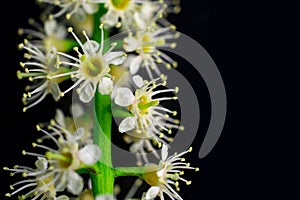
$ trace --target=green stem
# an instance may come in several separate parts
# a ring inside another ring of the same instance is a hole
[[[114,169],[115,173],[115,177],[126,176],[133,176],[143,178],[144,174],[148,173],[149,172],[153,171],[154,167],[144,166],[142,167],[117,167]]]
[[[111,130],[112,120],[111,101],[109,95],[102,95],[98,92],[96,92],[95,97],[95,115],[94,128],[94,138],[93,136],[94,143],[98,145],[102,151],[102,155],[97,165],[99,167],[95,171],[99,173],[90,172],[91,179],[92,181],[94,197],[100,194],[113,194],[114,188],[114,180],[115,178],[114,173],[114,169],[112,168],[111,147]]]

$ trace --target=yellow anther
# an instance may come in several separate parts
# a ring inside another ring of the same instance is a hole
[[[201,170],[197,167],[198,168],[195,168],[196,173],[197,172]]]
[[[14,188],[11,184],[10,186],[10,189],[13,190],[14,190]]]
[[[53,127],[56,123],[55,120],[51,119],[50,122],[50,123]]]
[[[163,138],[164,136],[164,134],[162,133],[160,133],[159,138]]]
[[[120,28],[122,26],[121,22],[117,22],[115,26],[116,28]]]
[[[29,81],[33,81],[33,78],[31,77],[28,78]]]
[[[11,194],[10,193],[6,193],[5,196],[7,197],[11,197]]]
[[[22,175],[24,178],[27,177],[27,173],[23,172],[25,173],[22,173]]]
[[[60,92],[59,96],[62,97],[64,97],[64,93],[62,92]]]
[[[180,171],[179,175],[180,173],[180,175],[184,175],[184,171]]]
[[[7,167],[3,167],[3,170],[8,170],[10,168]]]
[[[183,158],[182,157],[181,162],[185,162],[185,158]]]
[[[71,13],[67,13],[66,15],[66,19],[69,20],[70,20],[71,16],[72,16]]]
[[[186,166],[189,167],[190,167],[190,163],[186,163]]]
[[[101,29],[103,29],[104,25],[102,22],[99,27]]]
[[[27,111],[27,107],[24,107],[23,110],[23,112],[26,112]]]
[[[22,152],[22,155],[26,155],[26,151],[24,149]]]
[[[172,130],[170,128],[168,131],[168,134],[172,134]]]
[[[179,87],[175,87],[175,93],[178,93],[179,91]]]
[[[72,32],[73,30],[72,26],[71,28],[70,26],[67,30],[68,32]]]
[[[191,185],[192,181],[188,181],[187,180],[186,185]]]
[[[42,130],[41,129],[39,125],[36,125],[37,132],[38,131]]]
[[[191,147],[189,147],[188,151],[191,152],[192,152],[193,148]]]
[[[21,42],[18,46],[18,49],[22,49],[24,46],[23,42],[22,44]]]
[[[32,143],[32,145],[34,148],[38,145],[36,143]]]

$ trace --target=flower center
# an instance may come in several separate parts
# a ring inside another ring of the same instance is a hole
[[[87,60],[86,55],[83,55],[81,58],[82,62],[83,60],[82,70],[86,77],[92,77],[92,78],[96,77],[101,73],[102,73],[105,66],[105,64],[102,60],[97,57],[92,57],[88,59]]]
[[[46,155],[47,159],[54,159],[59,161],[58,163],[60,167],[65,169],[70,168],[68,167],[72,164],[73,158],[72,154],[69,152],[63,152],[60,154],[55,154],[51,152],[47,152]]]
[[[146,33],[142,36],[142,38],[141,39],[143,44],[142,47],[143,52],[146,53],[152,53],[155,47],[154,46],[153,42],[153,38],[150,34]]]
[[[114,8],[120,10],[124,10],[128,7],[130,2],[132,1],[130,0],[111,0],[111,2]]]
[[[143,115],[147,114],[148,113],[148,109],[153,106],[155,106],[159,104],[159,101],[157,100],[152,101],[150,98],[149,100],[147,96],[141,96],[139,99],[138,107],[140,111],[140,114]]]

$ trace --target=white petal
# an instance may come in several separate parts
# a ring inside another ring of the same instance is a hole
[[[59,39],[63,39],[67,36],[67,32],[65,27],[61,25],[59,26],[58,26],[55,32],[55,36]]]
[[[84,128],[80,127],[75,131],[74,135],[76,139],[77,140],[81,139],[84,134],[85,130]]]
[[[53,83],[50,84],[50,91],[55,101],[58,101],[60,98],[60,89],[58,84],[53,82]]]
[[[110,64],[119,65],[121,65],[126,60],[127,56],[124,52],[120,51],[116,51],[118,52],[111,52],[106,54],[104,59],[105,59],[106,62]]]
[[[157,173],[156,173],[158,177],[162,177],[162,179],[165,175],[166,168],[165,170],[165,168],[160,169],[162,170],[157,171]]]
[[[35,163],[36,166],[38,170],[42,171],[43,170],[47,169],[48,165],[48,161],[44,158],[40,157],[38,157],[38,159]]]
[[[114,197],[112,195],[106,194],[102,194],[104,195],[100,195],[96,196],[95,200],[114,200]]]
[[[94,164],[98,161],[101,156],[101,151],[99,147],[97,145],[93,144],[89,144],[84,147],[77,152],[77,158],[81,160],[83,162],[88,165],[92,165]]]
[[[79,94],[79,97],[82,102],[87,103],[91,101],[94,95],[93,93],[93,89],[91,84],[87,84],[82,90]]]
[[[161,156],[163,161],[165,161],[168,155],[168,149],[167,145],[163,144],[161,152]]]
[[[101,20],[104,24],[109,26],[111,27],[116,25],[118,21],[119,16],[117,12],[111,11],[109,10],[101,19]]]
[[[85,2],[87,1],[82,1],[82,6],[86,13],[91,14],[93,14],[97,12],[99,7],[98,4],[90,4]]]
[[[103,95],[107,95],[111,93],[113,89],[113,80],[112,82],[111,78],[104,77],[100,83],[98,85],[98,91]]]
[[[137,73],[141,65],[142,59],[142,57],[140,56],[136,56],[132,61],[129,67],[130,71],[130,72],[132,75]]]
[[[160,188],[157,186],[153,186],[147,191],[146,196],[145,200],[146,199],[147,200],[151,200],[155,198],[160,191]]]
[[[61,126],[64,127],[66,127],[65,118],[65,117],[61,109],[56,109],[55,121]]]
[[[62,195],[58,197],[57,196],[57,200],[69,200],[69,197],[65,196],[67,195]]]
[[[83,46],[83,47],[87,52],[88,54],[97,52],[97,49],[98,51],[100,45],[95,41],[91,40],[89,42],[85,42]]]
[[[57,26],[57,22],[54,20],[48,20],[44,23],[44,27],[46,35],[49,36],[53,35],[53,33],[54,33]]]
[[[120,123],[119,128],[119,132],[123,133],[131,130],[136,126],[136,121],[135,117],[128,117],[126,118]]]
[[[142,77],[138,75],[134,75],[136,76],[133,76],[133,80],[137,87],[141,88],[144,84],[144,81]]]
[[[77,195],[81,193],[83,189],[84,185],[82,177],[75,172],[73,171],[69,171],[68,183],[67,188],[69,192],[75,195]]]
[[[135,97],[130,89],[125,87],[121,87],[119,88],[118,88],[116,92],[115,103],[120,106],[128,106],[134,103],[135,99]]]
[[[84,111],[81,105],[77,103],[73,104],[72,103],[71,111],[73,118],[77,118],[83,115],[84,113]]]
[[[133,51],[137,49],[139,45],[138,40],[131,36],[127,36],[129,37],[124,38],[123,43],[123,47],[125,51],[129,52]]]

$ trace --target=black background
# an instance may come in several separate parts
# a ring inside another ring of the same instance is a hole
[[[219,68],[225,84],[228,101],[228,109],[226,123],[220,139],[213,151],[206,158],[198,159],[197,154],[200,144],[194,144],[195,149],[192,163],[196,163],[202,171],[192,177],[193,182],[191,186],[183,187],[181,193],[184,199],[201,199],[206,200],[229,199],[299,199],[299,179],[296,162],[299,161],[299,142],[295,139],[300,130],[295,126],[298,119],[295,94],[299,93],[299,86],[296,70],[299,66],[298,57],[299,50],[296,38],[296,28],[299,24],[299,17],[293,6],[286,3],[244,1],[196,0],[182,2],[182,12],[178,15],[170,16],[170,20],[177,26],[179,31],[197,40],[209,53]],[[40,11],[33,1],[9,2],[3,9],[9,12],[1,13],[1,110],[1,167],[27,162],[21,154],[21,150],[30,148],[36,123],[49,120],[54,114],[50,98],[28,113],[22,113],[21,97],[24,85],[16,78],[16,70],[19,69],[20,55],[16,47],[22,40],[17,34],[17,29],[21,26],[27,25],[27,18],[36,16]],[[1,171],[0,176],[0,196],[5,194],[9,189],[10,180],[6,172]]]

